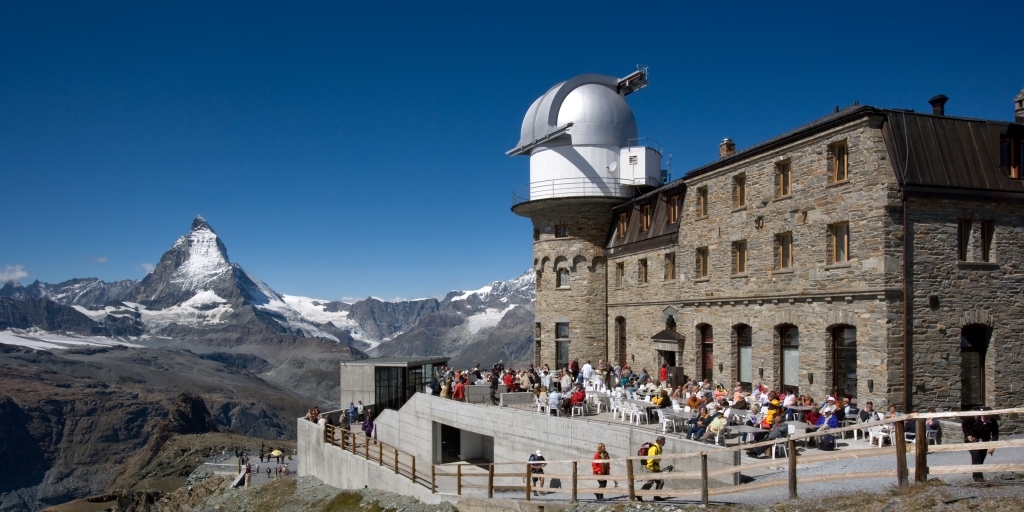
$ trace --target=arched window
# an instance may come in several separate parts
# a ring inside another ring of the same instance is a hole
[[[616,325],[616,341],[617,339],[616,348],[617,346],[616,353],[618,362],[620,366],[625,366],[627,363],[626,352],[627,348],[626,343],[626,319],[623,317],[617,317],[615,321]]]
[[[848,325],[841,325],[831,328],[832,358],[832,385],[838,394],[851,398],[857,396],[857,369],[858,371],[856,340],[856,328]]]
[[[713,330],[711,325],[707,324],[699,324],[697,328],[698,339],[697,346],[700,351],[700,370],[701,380],[706,379],[710,382],[713,381],[713,365],[714,361],[713,346]]]
[[[972,324],[962,327],[959,346],[961,359],[961,410],[967,411],[986,404],[986,385],[986,357],[991,334],[991,328],[982,324]]]
[[[780,388],[787,392],[799,393],[799,332],[796,326],[789,324],[784,324],[776,327],[776,334],[779,341],[781,361],[780,362]]]
[[[559,269],[557,272],[557,288],[568,288],[570,285],[570,274],[568,269]]]
[[[752,343],[751,326],[744,324],[737,324],[733,326],[733,333],[736,345],[737,357],[737,380],[745,391],[752,391]]]

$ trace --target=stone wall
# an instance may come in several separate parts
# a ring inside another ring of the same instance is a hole
[[[911,227],[914,268],[911,285],[913,330],[912,337],[914,372],[912,379],[915,405],[919,408],[935,407],[945,411],[961,407],[961,361],[960,338],[963,327],[973,324],[987,326],[991,332],[985,367],[985,405],[997,408],[1020,404],[1024,368],[1024,274],[1021,270],[1024,247],[1024,213],[1020,203],[932,197],[913,197],[909,200],[908,219]],[[958,221],[962,219],[971,221],[971,237],[966,261],[958,261]],[[982,221],[991,221],[993,226],[990,262],[981,261],[981,239],[980,226]],[[1008,429],[1020,430],[1023,426],[1019,418],[1002,418]]]

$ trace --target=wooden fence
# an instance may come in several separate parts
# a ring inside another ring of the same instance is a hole
[[[692,498],[708,504],[710,496],[778,487],[778,481],[739,485],[710,486],[708,481],[740,472],[779,467],[779,460],[766,460],[714,470],[708,468],[708,451],[679,454],[662,454],[660,464],[662,468],[686,459],[699,459],[699,470],[652,473],[644,468],[646,457],[636,456],[606,460],[612,467],[611,475],[597,476],[591,474],[591,459],[545,461],[544,474],[530,474],[530,462],[519,462],[453,465],[430,465],[429,478],[417,475],[415,456],[352,432],[327,425],[324,441],[363,457],[369,462],[394,469],[396,475],[405,476],[437,493],[439,484],[448,479],[454,495],[461,496],[467,490],[486,490],[487,498],[493,498],[495,491],[522,492],[528,502],[535,491],[563,495],[566,499],[577,501],[580,493],[626,495],[631,501],[641,497]],[[825,451],[797,456],[797,443],[823,434],[815,432],[762,442],[709,449],[735,451],[763,447],[773,454],[777,444],[786,445],[789,498],[798,499],[798,485],[825,481],[891,477],[901,488],[909,485],[911,475],[906,456],[914,453],[914,482],[925,482],[928,475],[986,472],[1024,472],[1024,463],[1004,464],[928,466],[928,454],[934,453],[1024,446],[1024,440],[929,445],[924,422],[929,418],[961,418],[967,416],[1017,414],[1024,413],[1023,407],[979,412],[919,413],[878,421],[857,424],[828,430],[832,435],[879,426],[892,426],[892,446],[859,450]],[[893,470],[823,474],[797,477],[798,465],[863,458],[896,456]],[[655,479],[665,481],[682,481],[692,489],[645,489],[639,484]],[[905,421],[914,421],[916,435],[913,443],[904,441]],[[555,479],[560,485],[534,488],[533,478],[544,478],[549,485]],[[606,480],[610,487],[603,489],[596,487],[597,480]]]

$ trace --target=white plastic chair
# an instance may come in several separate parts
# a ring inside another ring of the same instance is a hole
[[[584,417],[586,412],[584,403],[573,403],[571,406],[571,416],[574,417],[578,414]]]
[[[639,407],[634,404],[632,407],[634,419],[636,420],[636,425],[639,426],[641,421],[642,420],[649,423],[649,418],[648,418],[645,410]]]
[[[659,422],[663,430],[663,433],[667,433],[668,428],[671,427],[673,433],[676,431],[675,426],[675,422],[665,414],[663,409],[659,409],[655,412],[657,412],[659,418]]]
[[[889,439],[891,445],[892,441],[891,433],[886,429],[881,426],[869,427],[869,444],[874,444],[874,440],[877,439],[878,441],[878,446],[882,447],[885,439]]]
[[[542,401],[535,397],[534,402],[535,402],[536,412],[539,413],[543,413],[547,412],[548,405],[546,402],[542,402]]]

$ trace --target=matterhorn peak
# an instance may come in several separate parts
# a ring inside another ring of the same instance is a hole
[[[194,232],[200,230],[208,230],[212,232],[214,231],[213,229],[205,219],[205,218],[198,214],[193,221],[191,227],[191,231]]]

